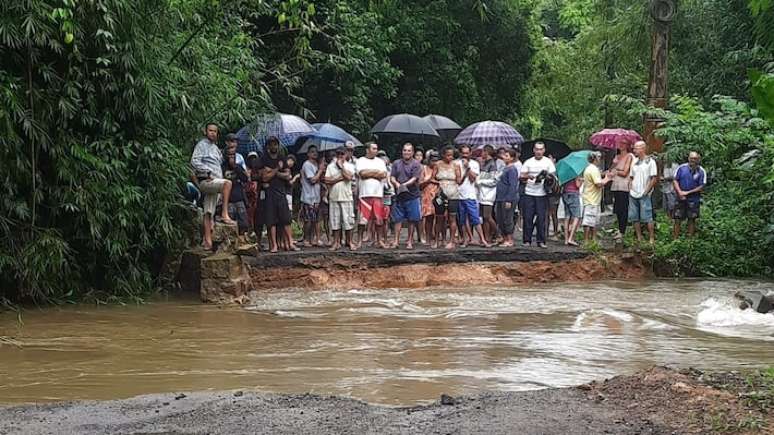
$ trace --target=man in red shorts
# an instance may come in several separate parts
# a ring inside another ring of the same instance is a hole
[[[358,207],[361,218],[358,240],[362,240],[364,232],[371,223],[375,226],[376,244],[383,249],[387,247],[384,240],[386,236],[383,232],[385,222],[389,212],[383,203],[384,187],[383,181],[388,175],[387,169],[383,160],[377,157],[378,145],[372,141],[366,144],[366,155],[356,161],[356,170],[359,180],[359,196]]]

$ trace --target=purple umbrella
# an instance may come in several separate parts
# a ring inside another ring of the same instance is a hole
[[[636,131],[623,129],[617,128],[619,129],[604,129],[595,133],[590,137],[589,142],[593,145],[600,149],[609,150],[614,150],[618,148],[621,143],[628,143],[630,149],[635,142],[643,140],[641,137]]]
[[[524,138],[513,127],[506,123],[495,121],[482,121],[471,125],[467,127],[455,137],[454,142],[459,145],[464,144],[472,146],[476,148],[481,148],[487,145],[497,146],[512,145],[518,145],[524,142]]]

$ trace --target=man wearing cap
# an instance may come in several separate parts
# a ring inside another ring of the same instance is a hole
[[[373,226],[376,244],[383,248],[387,248],[383,237],[383,228],[389,212],[385,207],[383,202],[384,190],[383,182],[388,176],[387,168],[383,160],[377,157],[378,145],[372,141],[365,145],[366,149],[366,155],[356,160],[356,172],[359,179],[359,190],[358,208],[362,221],[358,228],[359,240],[362,241],[365,230],[371,225]]]
[[[201,192],[205,195],[203,202],[204,213],[203,224],[203,248],[212,250],[212,233],[214,216],[218,201],[218,197],[222,194],[222,205],[221,218],[222,222],[231,225],[235,224],[228,214],[228,207],[232,186],[231,181],[224,179],[221,165],[223,160],[221,152],[217,145],[218,135],[218,125],[209,122],[204,129],[205,136],[196,145],[191,158],[191,164],[195,171]]]
[[[337,148],[335,158],[326,169],[324,180],[329,187],[329,209],[330,227],[333,233],[333,243],[330,249],[332,251],[338,250],[342,245],[342,232],[345,232],[345,242],[351,250],[357,249],[352,239],[352,231],[355,221],[353,202],[352,181],[355,174],[355,166],[347,160],[347,151],[345,147]]]
[[[291,180],[292,176],[283,158],[279,152],[279,140],[275,137],[269,137],[266,142],[266,151],[261,158],[260,166],[262,170],[262,181],[268,185],[261,207],[263,212],[264,224],[269,228],[270,252],[274,253],[278,251],[277,233],[278,229],[284,232],[288,242],[288,249],[292,251],[300,250],[294,245],[291,229],[291,215],[286,196],[286,183]]]
[[[300,218],[304,226],[304,240],[305,246],[315,246],[319,245],[320,238],[319,215],[319,207],[321,200],[321,194],[320,183],[323,176],[324,167],[318,163],[318,151],[316,146],[313,145],[309,147],[307,154],[307,160],[303,163],[301,171],[301,186],[302,184]]]

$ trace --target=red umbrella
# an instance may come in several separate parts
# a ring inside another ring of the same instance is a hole
[[[623,129],[604,129],[595,133],[590,137],[589,142],[593,145],[600,149],[611,150],[615,150],[623,143],[628,143],[628,149],[636,142],[642,140],[641,136],[636,131]]]

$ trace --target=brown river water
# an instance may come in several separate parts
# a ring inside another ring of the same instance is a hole
[[[440,394],[473,394],[485,390],[518,390],[568,386],[644,369],[655,364],[716,370],[735,370],[774,365],[774,315],[738,311],[731,295],[740,288],[774,291],[774,283],[743,281],[650,281],[646,282],[607,282],[507,288],[424,289],[414,290],[286,291],[261,294],[251,307],[217,307],[186,300],[157,302],[139,306],[81,306],[25,311],[20,323],[14,313],[0,314],[0,403],[11,403],[81,399],[114,399],[149,393],[237,389],[284,393],[311,393],[346,396],[386,405],[411,405],[436,400]]]

